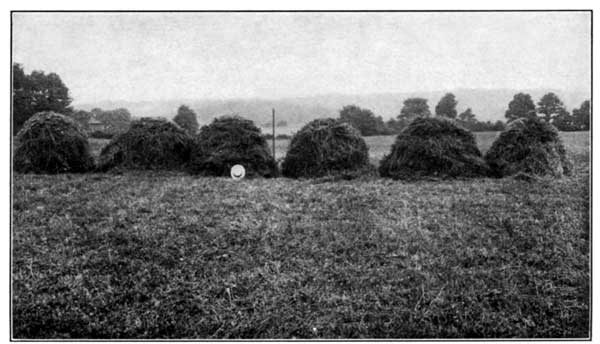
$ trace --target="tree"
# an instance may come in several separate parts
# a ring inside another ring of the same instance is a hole
[[[458,116],[458,121],[460,125],[469,130],[474,132],[493,131],[500,131],[504,130],[504,123],[501,121],[496,121],[494,124],[490,121],[479,121],[473,113],[470,107]]]
[[[458,116],[459,120],[465,122],[475,122],[476,120],[471,108],[468,108]]]
[[[555,116],[553,119],[552,123],[558,130],[563,131],[574,131],[579,130],[574,120],[574,117],[569,114],[569,113],[565,111],[564,113]]]
[[[13,64],[13,88],[12,92],[13,100],[13,129],[14,133],[18,132],[22,125],[33,113],[33,105],[31,101],[31,94],[28,77],[25,74],[20,64]]]
[[[42,71],[34,71],[27,76],[20,64],[13,64],[13,88],[12,92],[13,100],[13,133],[18,132],[26,120],[36,113],[43,111],[52,111],[63,114],[69,114],[73,111],[70,105],[72,100],[69,96],[69,91],[58,75],[54,73],[46,74]]]
[[[564,105],[557,95],[551,92],[546,94],[542,97],[538,103],[537,113],[542,115],[542,116],[547,123],[551,123],[553,119],[557,116],[563,116],[568,115],[568,111],[565,109]]]
[[[491,129],[491,131],[501,131],[505,130],[506,127],[503,121],[497,120],[494,124]]]
[[[427,99],[421,98],[409,98],[404,101],[403,106],[400,113],[396,118],[401,122],[401,126],[403,127],[409,124],[413,120],[418,117],[428,117],[432,116],[427,103]]]
[[[436,115],[453,119],[457,118],[457,113],[456,106],[458,102],[455,100],[455,96],[451,93],[446,93],[440,100],[438,104],[436,105],[435,110]]]
[[[82,110],[77,110],[68,115],[81,125],[85,130],[89,130],[89,122],[92,118],[92,114],[93,113]]]
[[[590,130],[591,111],[591,107],[590,100],[586,100],[581,104],[579,109],[573,109],[573,121],[575,126],[580,130]]]
[[[178,109],[177,113],[173,120],[173,121],[179,125],[187,132],[191,135],[195,135],[198,131],[199,125],[197,121],[196,113],[187,106],[182,104]]]
[[[366,136],[380,135],[385,133],[385,124],[380,116],[376,117],[370,109],[363,109],[355,105],[346,105],[340,111],[340,118],[345,122],[350,124],[360,131],[361,135]]]
[[[404,127],[402,122],[393,118],[392,118],[385,122],[386,131],[385,134],[387,135],[400,133]]]
[[[99,108],[95,108],[90,111],[95,119],[103,123],[106,127],[105,132],[113,135],[122,133],[128,130],[129,126],[131,122],[131,115],[129,111],[124,108],[120,108],[113,110],[108,110],[106,111]]]
[[[520,118],[525,117],[531,117],[535,116],[535,106],[530,95],[523,93],[519,93],[513,96],[513,100],[509,103],[507,111],[505,113],[505,117],[510,121]]]

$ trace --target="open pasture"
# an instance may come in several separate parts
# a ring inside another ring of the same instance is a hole
[[[510,178],[405,182],[374,178],[340,181],[273,179],[247,179],[236,182],[226,178],[200,178],[181,173],[130,172],[121,174],[14,175],[12,217],[13,335],[17,338],[464,338],[498,337],[539,338],[587,337],[589,333],[589,133],[561,133],[575,166],[574,175],[558,180],[543,178],[530,183]],[[387,152],[395,137],[368,137],[367,141],[374,164]],[[497,133],[477,133],[478,144],[484,152],[490,146]],[[288,141],[277,140],[278,158],[282,157]],[[92,141],[96,153],[104,142]]]

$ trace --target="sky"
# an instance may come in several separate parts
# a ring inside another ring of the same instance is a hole
[[[352,94],[435,91],[465,88],[552,89],[589,92],[591,81],[590,13],[585,12],[402,13],[13,13],[13,62],[22,63],[26,72],[37,70],[57,73],[69,89],[75,104],[109,100],[148,101],[179,99],[273,98],[304,96],[333,93]]]

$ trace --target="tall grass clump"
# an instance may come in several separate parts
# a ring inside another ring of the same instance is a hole
[[[41,173],[50,174],[76,172],[85,172],[94,169],[94,160],[90,153],[88,139],[82,127],[69,117],[53,112],[40,112],[28,119],[18,133],[16,139],[17,147],[14,153],[14,171],[25,173]]]

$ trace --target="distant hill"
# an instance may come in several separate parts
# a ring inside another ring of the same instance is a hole
[[[306,97],[274,99],[236,99],[218,100],[186,99],[150,102],[106,101],[90,104],[73,104],[76,109],[90,110],[95,107],[110,109],[125,107],[136,117],[148,116],[153,117],[159,116],[173,118],[180,104],[187,104],[197,113],[199,124],[207,124],[215,117],[228,114],[238,114],[255,121],[257,125],[265,127],[271,121],[271,109],[275,107],[277,120],[284,120],[288,122],[288,128],[277,128],[277,132],[281,133],[294,131],[310,120],[321,117],[338,117],[338,112],[344,105],[353,104],[370,109],[377,115],[387,119],[397,116],[405,99],[412,97],[427,98],[432,114],[438,101],[447,91],[437,91],[435,92],[390,93],[366,94],[362,95],[328,94]],[[565,104],[569,111],[578,106],[585,100],[590,98],[589,92],[569,92],[552,89],[521,90],[501,89],[459,89],[450,91],[457,97],[459,113],[470,106],[479,120],[486,121],[504,120],[504,113],[513,95],[519,92],[530,93],[535,103],[547,92],[555,92]]]

